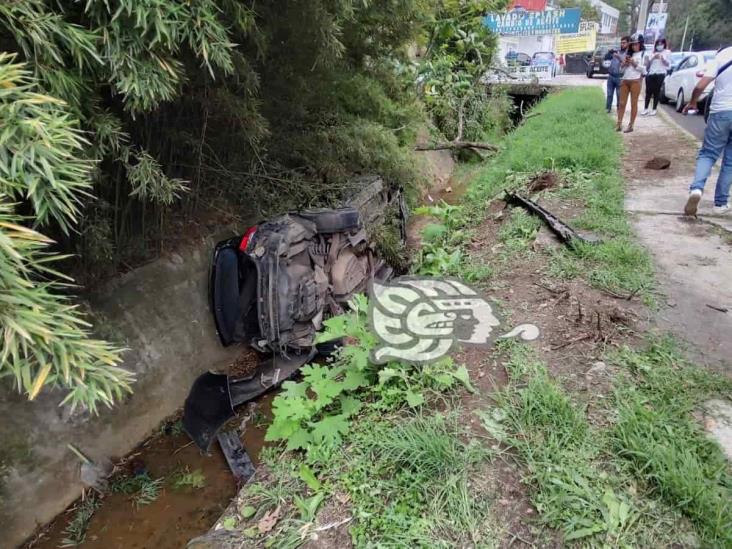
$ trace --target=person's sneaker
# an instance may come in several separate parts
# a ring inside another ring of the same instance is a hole
[[[649,114],[649,110],[648,109],[644,109],[641,113],[642,116],[647,116]]]
[[[729,203],[721,206],[714,206],[713,210],[715,214],[723,214],[728,213],[731,209]]]
[[[702,191],[698,189],[695,189],[690,191],[688,199],[685,206],[684,211],[685,215],[690,216],[696,216],[697,212],[698,205],[701,199],[702,195]]]
[[[655,116],[657,115],[657,111],[654,109],[650,111],[650,116]]]

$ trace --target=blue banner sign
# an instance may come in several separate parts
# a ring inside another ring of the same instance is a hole
[[[558,33],[563,34],[577,33],[579,29],[581,9],[577,8],[570,8],[533,12],[526,11],[520,12],[515,11],[502,14],[489,14],[485,16],[484,23],[492,31],[504,35],[520,36],[554,34]]]

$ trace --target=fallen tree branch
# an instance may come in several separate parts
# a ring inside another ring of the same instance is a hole
[[[641,288],[637,288],[630,293],[626,295],[617,293],[609,289],[601,289],[601,291],[614,298],[623,300],[630,301],[640,292]]]
[[[439,143],[434,145],[417,145],[414,150],[419,151],[448,150],[457,149],[476,149],[493,151],[497,151],[498,147],[495,145],[487,143],[476,142],[454,141],[452,142]]]
[[[551,347],[551,350],[554,351],[559,350],[579,342],[581,342],[592,338],[593,334],[587,333],[569,340],[562,344],[555,346]]]

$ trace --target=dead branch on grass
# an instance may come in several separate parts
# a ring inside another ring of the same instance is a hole
[[[585,341],[594,337],[592,333],[586,333],[569,340],[562,344],[557,346],[551,347],[551,350],[554,351],[562,349],[579,342]]]
[[[614,298],[623,300],[630,301],[640,292],[641,288],[634,289],[630,294],[625,295],[617,293],[611,290],[605,288],[600,290]]]
[[[460,141],[452,141],[450,142],[445,142],[432,145],[418,145],[415,147],[415,151],[425,151],[446,150],[463,149],[486,150],[494,152],[498,150],[498,146],[488,143]]]

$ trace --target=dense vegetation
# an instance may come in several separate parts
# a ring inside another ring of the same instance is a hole
[[[374,0],[368,1],[290,0],[262,4],[249,0],[100,0],[74,1],[12,0],[0,5],[0,69],[2,73],[0,155],[0,313],[4,338],[0,374],[13,374],[18,389],[33,397],[47,384],[68,387],[73,404],[109,404],[130,388],[131,376],[119,369],[120,351],[105,343],[88,339],[88,326],[68,300],[68,279],[62,285],[59,269],[89,282],[145,259],[190,236],[190,232],[244,218],[260,217],[288,208],[339,200],[350,175],[376,171],[395,184],[411,184],[416,178],[411,152],[418,128],[432,117],[435,139],[481,138],[503,128],[490,117],[495,110],[478,89],[478,78],[492,58],[494,40],[481,24],[482,14],[504,7],[504,0]]]
[[[674,49],[680,49],[688,16],[688,25],[684,47],[688,50],[693,41],[693,50],[716,49],[723,46],[732,45],[732,0],[680,0],[669,3],[669,17],[667,31],[667,35]]]

